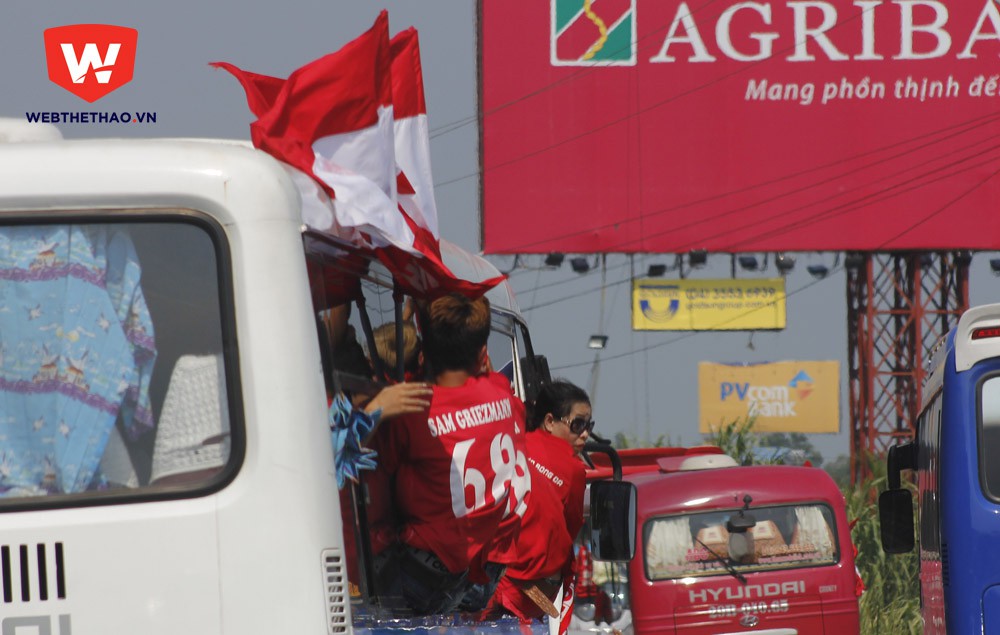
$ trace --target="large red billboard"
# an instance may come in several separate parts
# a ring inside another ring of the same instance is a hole
[[[747,2],[726,0],[533,0],[528,2],[480,1],[483,247],[490,253],[593,252],[682,252],[696,248],[717,252],[830,250],[989,249],[1000,247],[1000,7],[995,0],[794,0]]]

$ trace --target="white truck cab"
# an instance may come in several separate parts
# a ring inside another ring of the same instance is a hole
[[[86,140],[0,145],[0,488],[0,626],[4,635],[90,633],[155,635],[352,633],[351,605],[373,601],[348,575],[340,497],[334,473],[318,315],[326,308],[313,302],[360,284],[371,308],[393,308],[391,275],[338,240],[304,229],[298,192],[281,164],[259,151],[237,144],[190,140]],[[490,291],[495,317],[489,352],[498,370],[509,359],[513,384],[522,397],[538,373],[530,373],[531,343],[508,286]],[[486,261],[444,244],[444,258],[458,275],[496,275]]]

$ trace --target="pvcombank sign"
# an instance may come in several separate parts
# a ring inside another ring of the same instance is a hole
[[[838,433],[839,429],[839,363],[835,361],[780,361],[765,363],[743,364],[700,363],[698,367],[699,399],[699,432],[705,434],[714,432],[730,422],[751,418],[755,420],[754,430],[760,432]]]

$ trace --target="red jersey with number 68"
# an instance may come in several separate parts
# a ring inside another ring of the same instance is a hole
[[[507,378],[497,372],[473,377],[460,387],[434,387],[430,408],[427,414],[405,416],[385,422],[386,436],[378,447],[380,465],[395,476],[395,500],[402,517],[401,540],[409,545],[435,553],[453,574],[471,568],[470,573],[475,578],[483,562],[485,552],[497,541],[509,541],[525,511],[530,483],[524,445],[525,418],[524,405],[512,392]]]
[[[569,574],[572,562],[573,542],[583,523],[583,502],[586,485],[585,465],[568,442],[540,429],[526,434],[527,457],[532,480],[530,507],[524,517],[517,539],[502,556],[495,555],[491,559],[507,564],[506,575],[516,580],[531,580]]]

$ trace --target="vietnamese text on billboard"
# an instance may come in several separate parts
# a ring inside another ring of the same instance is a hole
[[[783,361],[747,365],[701,362],[698,368],[699,398],[699,433],[709,434],[734,421],[755,420],[754,432],[835,433],[839,432],[839,363],[835,361]]]
[[[671,280],[657,279],[637,279],[633,281],[632,313],[634,330],[688,331],[693,330],[753,330],[784,329],[786,322],[786,299],[784,278],[771,279],[718,279],[712,280],[690,279]]]
[[[1000,197],[1000,150],[994,140],[1000,132],[1000,5],[994,0],[861,0],[837,2],[830,0],[545,0],[511,3],[480,1],[483,246],[490,253],[605,252],[681,253],[693,249],[726,252],[1000,247],[1000,215],[981,214]]]

